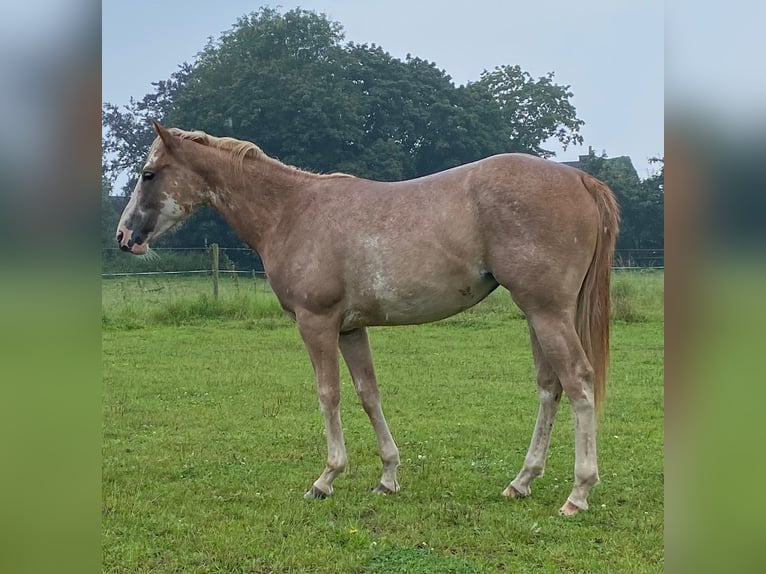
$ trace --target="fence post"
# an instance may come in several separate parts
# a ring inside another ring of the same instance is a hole
[[[218,287],[219,265],[219,247],[217,243],[211,244],[212,254],[212,272],[213,292],[214,300],[218,301]]]

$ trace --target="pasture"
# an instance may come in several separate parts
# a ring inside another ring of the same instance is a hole
[[[303,501],[302,496],[324,464],[326,447],[310,362],[294,325],[284,316],[265,283],[244,278],[222,277],[220,300],[213,302],[208,278],[109,279],[103,282],[103,571],[108,572],[395,572],[658,572],[663,570],[663,274],[617,271],[613,280],[612,356],[608,396],[599,426],[600,483],[591,494],[589,511],[567,519],[555,514],[572,487],[573,427],[568,401],[563,400],[554,430],[545,476],[535,481],[531,498],[513,501],[499,495],[524,461],[538,405],[526,321],[501,288],[477,307],[439,323],[409,327],[372,328],[370,334],[384,409],[401,454],[400,493],[390,497],[372,495],[381,470],[372,429],[355,395],[346,369],[342,368],[342,413],[350,468],[335,483],[335,494],[326,500]]]

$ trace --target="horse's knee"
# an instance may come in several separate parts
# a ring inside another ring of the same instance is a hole
[[[368,417],[373,418],[379,416],[380,410],[380,399],[376,396],[362,396],[360,393],[360,399],[363,409],[368,416]]]
[[[570,379],[562,382],[563,389],[569,399],[574,403],[581,403],[587,406],[592,404],[594,399],[594,390],[593,386],[594,376],[594,369],[588,364],[581,364],[574,370],[574,376]]]
[[[558,389],[560,392],[561,386],[558,377],[549,365],[537,367],[536,376],[537,385],[539,390],[553,393]]]
[[[541,404],[559,403],[563,392],[560,384],[558,384],[558,380],[556,380],[556,385],[548,388],[538,385],[538,396]]]
[[[317,390],[321,409],[326,412],[335,410],[339,407],[340,401],[340,394],[339,389],[333,388],[326,389],[322,388]]]

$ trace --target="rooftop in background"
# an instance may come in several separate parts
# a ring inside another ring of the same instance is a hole
[[[586,161],[594,152],[590,145],[588,148],[588,154],[584,155],[579,155],[579,159],[574,161],[563,161],[559,163],[577,168],[578,169],[582,169],[582,163]]]

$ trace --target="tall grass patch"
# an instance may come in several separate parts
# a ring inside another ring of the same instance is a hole
[[[212,293],[212,283],[209,276],[139,276],[105,279],[102,284],[102,325],[107,328],[138,328],[153,325],[183,325],[200,324],[211,321],[250,321],[263,319],[288,321],[267,282],[261,278],[241,277],[232,274],[221,277],[219,281],[219,297],[215,299]]]
[[[612,274],[611,297],[611,319],[631,323],[663,320],[664,312],[663,304],[664,296],[664,272],[652,270],[617,270]]]

